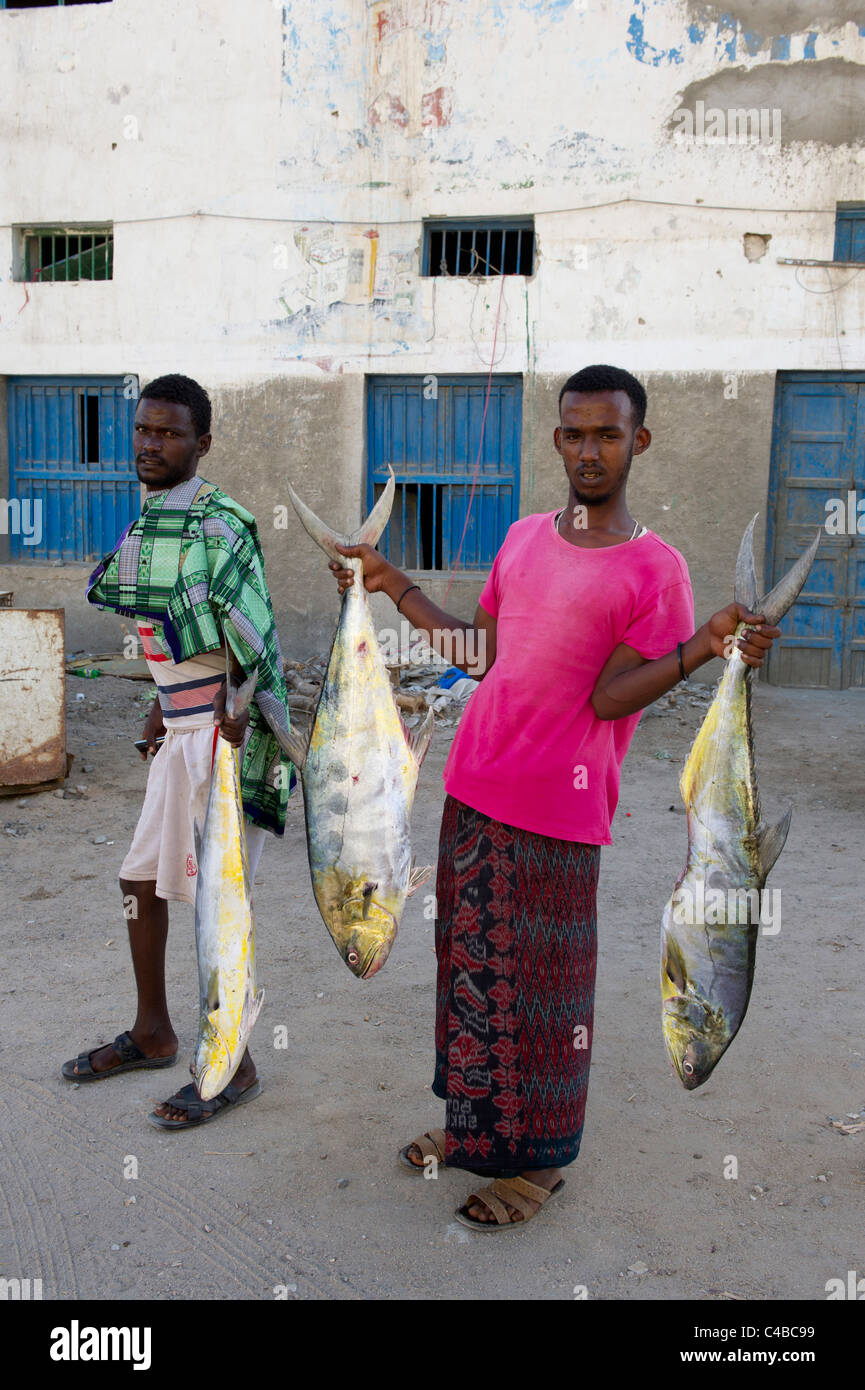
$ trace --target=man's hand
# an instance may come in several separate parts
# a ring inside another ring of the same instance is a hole
[[[249,712],[248,708],[239,715],[233,718],[228,717],[225,712],[226,696],[226,689],[224,685],[214,695],[214,724],[218,726],[221,737],[234,747],[241,746],[249,721]]]
[[[734,645],[738,646],[744,662],[753,668],[762,666],[764,657],[775,639],[781,636],[780,628],[766,626],[765,616],[752,614],[745,606],[734,602],[713,615],[706,624],[712,655],[728,660]],[[743,622],[755,625],[745,630],[734,644],[732,638],[737,627]]]
[[[147,748],[139,751],[141,758],[147,762],[148,753],[157,754],[156,739],[165,735],[166,731],[158,696],[157,695],[145,721],[143,736],[147,741]]]
[[[368,543],[350,547],[336,546],[338,552],[348,557],[361,559],[363,566],[364,587],[369,592],[381,591],[389,577],[399,574],[398,570],[379,552]],[[340,595],[354,582],[354,572],[348,568],[340,568],[337,562],[331,561],[329,565],[337,581]]]

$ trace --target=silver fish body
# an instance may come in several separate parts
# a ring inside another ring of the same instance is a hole
[[[664,910],[661,934],[662,1028],[670,1060],[686,1089],[695,1089],[707,1079],[741,1026],[750,1000],[761,917],[761,895],[769,872],[782,850],[790,824],[790,811],[773,827],[762,823],[755,767],[751,709],[751,670],[734,644],[713,701],[694,742],[679,783],[688,818],[688,852],[686,866]],[[744,536],[737,565],[736,599],[753,612],[764,613],[767,626],[775,626],[794,601],[808,575],[820,539],[819,535],[779,584],[763,600],[758,600],[753,559],[753,519]],[[741,623],[735,638],[746,628]]]
[[[324,526],[290,489],[291,498],[308,532],[327,553],[355,572],[355,582],[345,591],[322,690],[307,740],[293,730],[287,749],[302,777],[310,870],[316,903],[339,953],[355,976],[369,979],[382,967],[392,947],[407,895],[422,883],[432,870],[412,871],[410,820],[419,769],[432,735],[432,710],[418,729],[409,732],[401,718],[375,632],[360,561],[341,556],[333,544],[375,544],[388,519],[394,491],[393,477],[364,525],[351,537],[344,537]]]

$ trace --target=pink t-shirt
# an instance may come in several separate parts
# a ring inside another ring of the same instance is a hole
[[[648,659],[658,659],[694,633],[693,596],[684,557],[652,532],[610,548],[586,549],[569,544],[555,530],[555,512],[527,516],[511,525],[480,597],[480,604],[497,622],[495,662],[468,702],[443,773],[446,790],[456,799],[498,821],[555,838],[592,844],[611,844],[610,826],[617,805],[621,767],[641,712],[610,721],[598,719],[589,701],[599,675],[616,646],[624,642]]]

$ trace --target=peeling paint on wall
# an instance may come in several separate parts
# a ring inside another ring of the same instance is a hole
[[[751,0],[725,0],[720,4],[690,3],[687,8],[696,23],[711,24],[723,18],[752,27],[758,24],[760,33],[769,37],[785,35],[810,29],[816,21],[825,30],[842,26],[850,21],[859,24],[865,22],[865,0],[837,0],[834,4],[826,0],[761,0],[756,4]]]
[[[682,111],[696,112],[697,101],[703,101],[706,109],[729,111],[778,109],[782,112],[780,145],[787,146],[796,142],[813,141],[832,146],[865,144],[865,67],[834,57],[813,63],[767,64],[750,69],[741,68],[716,74],[691,84],[683,93],[677,109],[670,117],[667,128],[673,133]],[[814,97],[819,89],[819,100]]]

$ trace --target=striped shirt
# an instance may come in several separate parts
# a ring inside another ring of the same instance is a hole
[[[156,688],[165,725],[179,731],[212,726],[214,717],[214,696],[225,683],[225,648],[201,654],[178,663],[173,660],[162,638],[161,626],[157,621],[138,622],[138,631],[146,661]]]

